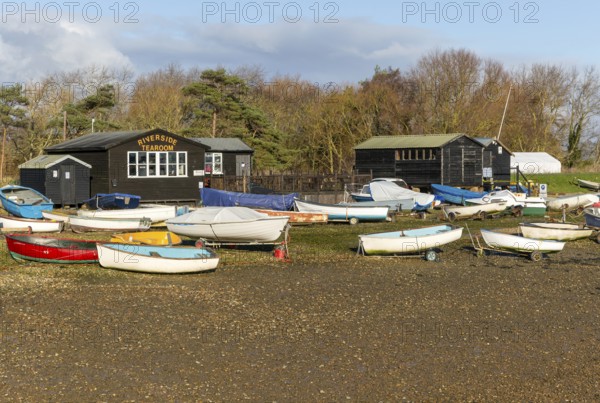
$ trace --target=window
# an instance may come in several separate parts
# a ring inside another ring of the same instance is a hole
[[[149,177],[187,177],[187,152],[128,152],[128,177],[138,178]]]
[[[205,174],[211,174],[211,173],[216,175],[223,174],[223,162],[222,153],[205,153]]]

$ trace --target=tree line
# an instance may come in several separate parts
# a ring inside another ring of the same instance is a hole
[[[228,71],[223,68],[201,70],[197,68],[186,69],[173,65],[136,77],[130,70],[94,66],[70,72],[54,72],[38,82],[4,85],[0,90],[0,123],[7,133],[3,146],[8,172],[15,174],[17,165],[38,155],[48,146],[92,132],[160,128],[189,137],[238,137],[255,149],[254,168],[257,172],[285,172],[346,173],[352,170],[354,159],[353,146],[373,136],[442,133],[465,133],[478,137],[498,137],[511,151],[546,151],[561,159],[567,167],[600,164],[600,133],[597,128],[600,109],[600,77],[594,67],[572,68],[549,64],[534,64],[509,70],[498,61],[481,58],[467,49],[428,52],[410,69],[376,66],[372,76],[357,83],[314,83],[297,76],[279,76],[267,78],[261,67],[244,66]],[[506,104],[507,108],[501,132],[500,127]]]

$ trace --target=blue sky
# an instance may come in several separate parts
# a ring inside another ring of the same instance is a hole
[[[355,83],[371,76],[376,65],[409,69],[422,56],[435,49],[465,48],[482,57],[496,59],[509,68],[536,63],[547,63],[582,67],[600,64],[597,21],[600,14],[600,3],[589,1],[465,1],[447,2],[425,1],[284,1],[153,1],[91,2],[47,2],[4,2],[0,3],[0,76],[3,82],[28,82],[57,71],[68,71],[89,65],[126,66],[139,74],[175,63],[185,67],[212,68],[222,66],[232,69],[246,65],[261,66],[269,78],[278,74],[296,75],[314,82]]]

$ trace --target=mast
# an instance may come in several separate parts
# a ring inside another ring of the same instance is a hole
[[[509,101],[511,92],[512,90],[512,84],[511,82],[508,93],[504,109],[500,125],[498,134],[495,140],[499,140],[500,138],[501,132],[505,118]]]

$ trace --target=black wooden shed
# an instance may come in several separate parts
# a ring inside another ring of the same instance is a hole
[[[204,182],[204,158],[206,146],[192,140],[160,129],[120,132],[102,132],[85,135],[45,149],[48,154],[68,154],[75,157],[91,166],[90,194],[119,192],[140,195],[143,202],[164,202],[199,201],[199,188]]]
[[[483,176],[484,186],[490,189],[492,189],[497,186],[504,187],[510,185],[511,177],[511,157],[513,154],[507,147],[498,140],[494,138],[474,138],[484,146],[483,153]]]
[[[205,155],[205,171],[206,175],[214,175],[241,176],[245,175],[250,176],[252,163],[251,158],[253,154],[254,150],[238,138],[193,138],[192,140],[196,141],[210,149]]]
[[[373,137],[354,147],[355,153],[355,169],[358,174],[370,174],[374,177],[390,177],[401,178],[406,181],[409,185],[426,188],[435,183],[460,187],[482,186],[482,161],[483,145],[465,134],[434,134],[427,135],[378,136]]]
[[[56,204],[63,205],[76,205],[81,203],[90,197],[90,175],[91,165],[81,160],[70,155],[56,154],[54,155],[41,155],[20,165],[19,164],[21,186],[30,187],[40,192],[50,198]]]

